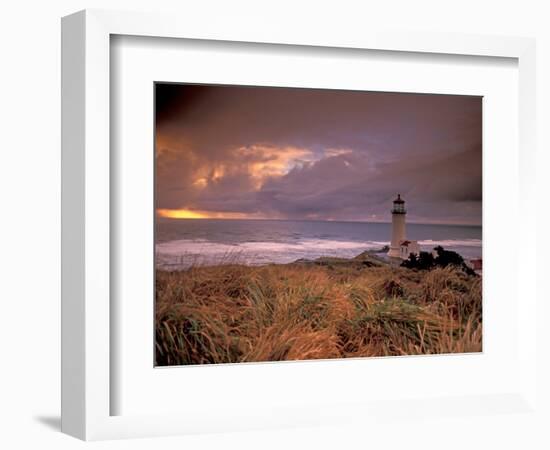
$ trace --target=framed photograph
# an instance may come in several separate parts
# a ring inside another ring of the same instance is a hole
[[[190,18],[86,10],[62,19],[63,72],[62,431],[86,440],[299,426],[402,420],[403,411],[413,417],[494,415],[504,410],[519,414],[536,414],[536,334],[534,269],[521,264],[534,244],[533,196],[535,67],[534,41],[522,38],[370,31],[358,35],[227,27],[208,32]]]
[[[174,84],[155,83],[155,366],[165,366],[476,352],[482,352],[482,96],[478,96],[227,85]]]

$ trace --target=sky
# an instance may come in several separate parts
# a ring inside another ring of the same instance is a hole
[[[155,84],[155,101],[156,206],[158,216],[176,218],[282,219],[390,222],[392,202],[398,192],[406,202],[408,222],[481,225],[482,196],[482,97],[467,96],[241,86]]]

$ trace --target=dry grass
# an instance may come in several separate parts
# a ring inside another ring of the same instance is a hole
[[[469,277],[459,270],[450,268],[419,272],[403,268],[317,265],[292,264],[255,267],[232,265],[212,267],[197,267],[178,272],[156,271],[156,365],[172,365],[318,359],[376,356],[476,352],[482,349],[481,277]]]

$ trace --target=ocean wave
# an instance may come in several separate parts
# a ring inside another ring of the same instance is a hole
[[[389,241],[358,241],[309,238],[288,242],[260,241],[256,242],[222,243],[200,239],[183,239],[163,242],[156,244],[156,257],[157,265],[161,267],[179,267],[184,268],[192,266],[204,265],[231,264],[235,263],[251,265],[259,265],[271,263],[287,263],[302,259],[315,259],[323,256],[351,258],[366,250],[374,250],[389,245]],[[449,249],[454,249],[466,247],[481,247],[481,240],[475,239],[461,239],[459,240],[427,240],[419,241],[420,246],[425,250],[429,250],[439,245]]]
[[[437,246],[441,246],[445,248],[460,247],[481,247],[483,242],[479,239],[447,239],[445,240],[422,240],[418,241],[419,245],[428,247],[429,246],[435,247]]]
[[[232,263],[240,263],[254,265],[270,263],[287,263],[303,258],[312,259],[324,256],[352,257],[365,250],[380,248],[388,243],[386,242],[369,241],[365,242],[315,239],[304,239],[293,242],[276,242],[268,241],[235,243],[233,244],[208,241],[188,240],[184,239],[172,241],[163,242],[156,245],[157,263],[162,266],[174,265],[181,266]]]

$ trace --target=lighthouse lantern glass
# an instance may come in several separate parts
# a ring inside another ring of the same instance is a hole
[[[393,209],[392,213],[405,213],[404,203],[402,202],[394,202]]]

